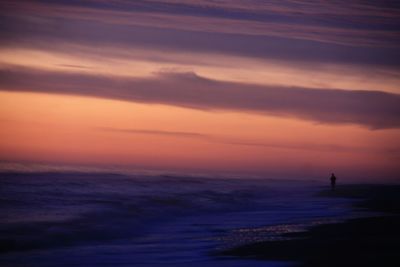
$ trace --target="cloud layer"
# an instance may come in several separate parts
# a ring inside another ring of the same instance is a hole
[[[160,73],[148,78],[112,77],[73,73],[51,72],[19,68],[3,68],[0,72],[0,90],[17,91],[40,92],[89,96],[148,103],[155,103],[207,110],[231,110],[298,118],[314,121],[320,123],[349,123],[363,125],[372,129],[395,128],[400,128],[400,95],[396,94],[374,91],[327,89],[316,89],[297,87],[268,86],[220,81],[205,78],[192,73]]]
[[[371,148],[352,146],[344,146],[333,144],[300,143],[298,142],[289,143],[285,142],[262,142],[255,140],[243,140],[231,138],[231,137],[206,134],[198,132],[181,132],[160,130],[146,129],[119,128],[105,127],[97,127],[93,130],[113,133],[139,135],[151,135],[167,137],[190,138],[196,139],[208,142],[238,146],[244,146],[251,147],[279,149],[302,150],[333,152],[331,151],[340,152],[356,153],[359,152],[371,152]],[[400,154],[400,149],[394,148],[389,151],[386,149],[374,149],[374,153],[385,153]]]
[[[300,3],[296,1],[284,1],[263,3],[251,1],[245,4],[241,1],[218,2],[210,1],[111,1],[104,2],[92,1],[81,2],[73,1],[4,1],[2,5],[0,40],[2,46],[24,46],[51,49],[63,44],[77,44],[95,47],[109,45],[122,49],[133,46],[176,51],[222,53],[266,59],[275,59],[306,62],[331,62],[342,63],[399,66],[400,20],[400,8],[396,5],[389,7],[368,2],[361,3],[314,1],[310,3]]]

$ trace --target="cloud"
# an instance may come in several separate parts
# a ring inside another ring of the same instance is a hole
[[[10,9],[21,15],[28,13],[39,15],[42,19],[59,17],[76,20],[88,20],[123,25],[131,25],[211,32],[228,33],[237,33],[249,35],[259,35],[286,36],[290,34],[290,38],[315,40],[325,42],[359,45],[396,44],[396,31],[399,25],[398,20],[400,12],[396,7],[388,8],[383,5],[376,5],[369,3],[350,3],[346,2],[328,3],[324,1],[315,1],[311,4],[307,3],[296,3],[289,1],[270,2],[264,3],[259,2],[225,1],[220,2],[208,1],[116,1],[100,2],[90,1],[86,2],[66,1],[33,1],[4,3],[4,9]]]
[[[332,144],[326,144],[304,143],[284,143],[286,144],[274,142],[268,143],[263,142],[245,141],[237,141],[231,140],[229,141],[227,140],[222,143],[234,145],[254,147],[278,148],[283,149],[306,150],[316,151],[329,152],[347,152],[351,153],[358,152],[370,152],[374,149],[364,147],[360,147],[344,146]],[[373,152],[378,152],[377,150]]]
[[[166,131],[159,130],[137,129],[126,129],[107,127],[99,127],[95,129],[108,132],[124,133],[131,134],[139,134],[152,135],[169,136],[193,138],[208,139],[210,138],[210,136],[204,134],[192,132],[188,132]]]
[[[236,146],[242,146],[262,148],[279,149],[302,150],[326,152],[356,153],[366,153],[366,152],[399,154],[399,149],[397,148],[386,149],[388,148],[379,149],[367,147],[348,146],[344,146],[336,144],[322,144],[310,143],[288,142],[282,143],[276,142],[263,142],[255,140],[244,140],[225,136],[206,134],[197,132],[167,131],[163,130],[143,129],[122,128],[104,127],[98,127],[93,130],[115,133],[126,134],[154,135],[170,137],[190,138],[212,143]]]
[[[206,52],[229,54],[267,59],[314,62],[325,62],[399,66],[399,23],[400,13],[398,9],[391,9],[369,4],[352,4],[345,9],[339,4],[335,5],[317,1],[312,5],[289,2],[246,5],[235,1],[230,3],[224,2],[217,4],[211,2],[205,5],[195,1],[176,1],[172,2],[156,1],[147,2],[137,1],[121,1],[104,3],[90,2],[83,4],[65,1],[53,2],[39,1],[35,3],[5,2],[2,16],[0,16],[0,46],[41,47],[45,49],[52,49],[67,44],[76,44],[88,46],[111,46],[123,49],[128,47],[149,48],[165,51]]]
[[[56,64],[56,66],[64,67],[68,68],[77,69],[93,69],[90,67],[81,65],[69,64]]]
[[[0,69],[0,90],[15,91],[38,92],[79,95],[148,103],[156,103],[205,110],[230,110],[304,119],[320,123],[359,124],[373,129],[394,128],[400,128],[400,95],[378,91],[347,90],[333,89],[315,89],[299,87],[267,86],[214,80],[199,76],[195,73],[159,73],[153,77],[139,78],[100,76],[84,74],[40,71],[31,69],[9,67]]]

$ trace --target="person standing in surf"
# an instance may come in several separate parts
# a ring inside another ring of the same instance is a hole
[[[336,184],[336,178],[333,172],[330,178],[332,192],[335,188]]]

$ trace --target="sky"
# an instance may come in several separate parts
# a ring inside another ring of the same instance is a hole
[[[166,0],[128,1],[124,0],[96,1],[10,1],[0,2],[0,164],[71,164],[86,166],[118,166],[125,168],[174,171],[192,173],[230,173],[275,178],[306,179],[327,179],[333,171],[339,179],[368,180],[400,180],[400,5],[398,1],[312,1]]]

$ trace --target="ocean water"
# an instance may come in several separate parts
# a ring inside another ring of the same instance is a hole
[[[349,200],[316,197],[315,193],[323,188],[322,184],[314,182],[267,180],[263,179],[227,179],[219,178],[130,175],[103,173],[54,172],[23,173],[0,173],[0,266],[188,266],[281,266],[285,267],[288,263],[215,256],[215,252],[242,244],[266,240],[280,240],[282,233],[301,231],[312,225],[342,220],[352,215]]]

